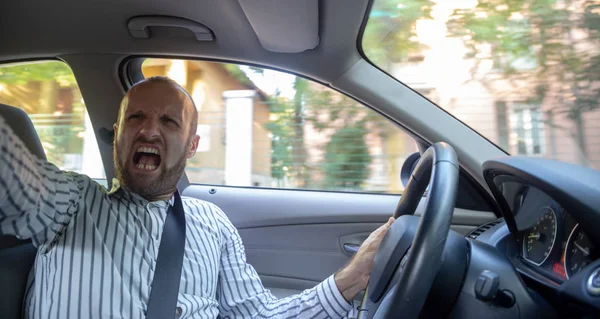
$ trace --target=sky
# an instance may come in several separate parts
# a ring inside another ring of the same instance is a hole
[[[269,95],[274,95],[277,90],[279,90],[281,96],[292,99],[295,93],[293,86],[294,81],[296,77],[295,75],[289,74],[282,72],[266,69],[264,69],[263,75],[252,72],[248,66],[239,66],[246,74],[254,84]]]

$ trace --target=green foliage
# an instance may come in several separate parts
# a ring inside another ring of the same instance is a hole
[[[239,65],[235,64],[224,64],[225,68],[229,74],[233,76],[235,78],[241,83],[246,86],[253,86],[253,84],[249,77],[246,75],[244,71],[240,69]]]
[[[365,29],[362,41],[362,47],[367,57],[377,65],[384,67],[391,63],[395,63],[407,60],[411,54],[419,53],[425,47],[417,40],[415,29],[415,24],[417,20],[430,18],[431,8],[435,2],[427,0],[376,0],[371,11],[367,25]]]
[[[369,128],[376,129],[380,126],[384,125],[385,121],[381,116],[359,104],[353,100],[328,88],[313,84],[302,78],[296,78],[294,84],[295,94],[292,100],[276,96],[269,101],[270,113],[276,115],[275,119],[267,123],[265,127],[273,134],[272,143],[272,177],[278,179],[286,177],[295,177],[305,187],[312,183],[318,183],[311,187],[322,187],[328,189],[358,189],[369,175],[370,154],[364,140]],[[331,135],[326,145],[326,152],[324,161],[315,167],[308,167],[304,134],[304,127],[308,122],[320,133]],[[322,182],[310,181],[311,171],[320,170],[326,178]]]
[[[32,81],[54,81],[58,83],[62,86],[68,86],[75,85],[76,83],[73,73],[65,63],[58,61],[47,61],[40,63],[25,63],[13,66],[8,66],[0,68],[0,83],[9,84],[25,84]]]
[[[294,133],[293,128],[293,114],[287,111],[291,109],[290,101],[278,96],[274,96],[268,101],[270,113],[275,115],[277,118],[265,124],[265,128],[272,133],[271,154],[271,176],[276,179],[283,179],[289,173],[293,173],[293,158],[292,153],[293,145],[293,141],[292,137]]]
[[[533,0],[529,1],[515,0],[483,0],[473,9],[455,11],[452,20],[448,22],[449,34],[462,38],[470,52],[469,56],[481,61],[491,59],[494,63],[494,69],[504,75],[499,79],[525,79],[536,88],[537,98],[541,102],[549,92],[575,96],[574,100],[558,107],[556,111],[567,113],[572,117],[578,117],[581,113],[597,108],[597,101],[600,97],[600,88],[594,82],[600,80],[600,50],[598,46],[600,23],[596,1]],[[486,45],[491,49],[488,55],[487,50]]]
[[[291,100],[278,96],[271,97],[268,102],[270,114],[274,115],[275,119],[265,124],[265,128],[271,132],[272,136],[272,157],[271,174],[274,179],[282,179],[287,176],[302,179],[306,181],[307,178],[305,170],[306,155],[304,141],[304,132],[303,128],[305,119],[305,115],[303,111],[303,101],[308,85],[307,79],[297,78],[294,83],[295,94],[293,99]]]
[[[354,125],[341,128],[334,133],[331,138],[326,147],[324,167],[325,175],[325,186],[327,189],[342,190],[360,190],[362,182],[367,179],[369,175],[369,165],[371,162],[371,157],[367,146],[364,139],[367,132],[362,125]]]

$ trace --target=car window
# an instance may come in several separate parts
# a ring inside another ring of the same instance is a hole
[[[23,109],[30,117],[37,132],[49,161],[63,170],[85,174],[99,181],[105,180],[105,173],[96,139],[83,99],[72,72],[68,65],[60,61],[38,61],[18,64],[0,65],[0,103]]]
[[[600,130],[597,124],[600,118],[600,2],[586,1],[438,0],[374,0],[362,38],[362,50],[371,62],[410,87],[427,91],[425,96],[509,153],[515,155],[544,157],[600,169]]]
[[[277,188],[365,192],[398,193],[404,189],[400,179],[400,170],[405,158],[417,151],[416,143],[410,136],[376,112],[335,91],[320,84],[293,75],[266,69],[241,65],[191,60],[147,59],[141,64],[144,76],[168,76],[187,89],[192,97],[199,112],[197,131],[201,138],[197,153],[187,164],[186,173],[191,183]]]

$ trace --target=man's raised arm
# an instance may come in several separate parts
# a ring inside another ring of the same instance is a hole
[[[66,226],[77,208],[82,187],[77,183],[86,183],[85,179],[75,178],[77,174],[64,172],[52,164],[33,155],[5,122],[4,118],[0,115],[0,234],[11,234],[21,239],[31,238],[34,245],[38,247],[51,240]]]

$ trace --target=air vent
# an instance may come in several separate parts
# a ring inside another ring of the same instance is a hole
[[[497,225],[502,222],[504,222],[502,218],[495,220],[482,225],[477,228],[469,233],[466,237],[474,239],[476,239],[482,234],[489,229]]]

